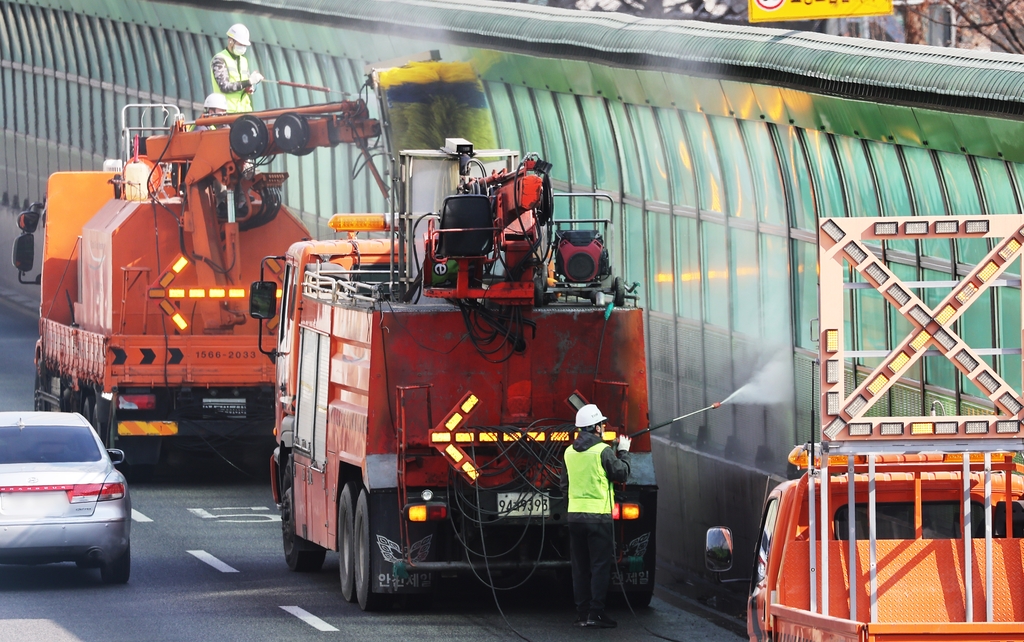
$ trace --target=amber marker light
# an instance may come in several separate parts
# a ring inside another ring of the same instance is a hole
[[[184,256],[179,257],[172,267],[172,271],[176,274],[180,273],[188,264],[189,262]]]
[[[222,288],[211,288],[208,292],[210,298],[224,298],[226,295],[226,290]]]
[[[243,298],[247,295],[245,289],[241,288],[232,288],[228,290],[228,298]]]
[[[176,299],[185,298],[185,292],[186,292],[184,288],[171,288],[167,290],[167,295],[169,298]]]
[[[199,288],[191,288],[188,292],[189,298],[205,298],[206,294],[205,289]]]
[[[332,229],[339,232],[349,231],[353,232],[366,231],[386,231],[390,228],[387,223],[385,214],[335,214],[329,219],[328,226]]]
[[[186,329],[188,327],[188,323],[184,319],[180,313],[177,313],[172,316],[172,319],[179,329],[182,330]]]

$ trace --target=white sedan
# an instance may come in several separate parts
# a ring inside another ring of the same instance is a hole
[[[131,555],[130,545],[131,503],[125,478],[114,466],[125,458],[120,450],[106,450],[87,420],[78,413],[26,412],[0,412],[0,564],[37,564],[72,561],[83,567],[99,567],[103,582],[113,584],[126,583],[130,577]]]

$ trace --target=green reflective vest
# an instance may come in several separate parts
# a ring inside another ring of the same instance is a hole
[[[569,481],[568,502],[568,513],[611,514],[613,504],[609,479],[601,462],[602,452],[610,446],[602,441],[583,452],[578,452],[571,446],[566,450],[564,458]]]
[[[243,90],[237,92],[227,93],[222,91],[213,73],[211,64],[211,76],[213,91],[217,93],[223,93],[226,97],[228,113],[249,112],[253,111],[251,96],[247,91]],[[238,83],[249,79],[248,65],[245,56],[234,56],[226,48],[214,56],[224,59],[229,76],[229,82]]]

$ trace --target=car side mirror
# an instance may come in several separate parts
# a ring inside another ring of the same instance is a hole
[[[34,236],[30,233],[24,233],[15,239],[13,250],[13,265],[20,273],[27,273],[33,270],[34,266]]]
[[[275,318],[277,311],[277,283],[273,281],[258,281],[252,283],[250,290],[249,303],[249,313],[252,318],[264,320]]]
[[[733,562],[733,539],[731,529],[724,527],[714,527],[707,530],[705,552],[705,562],[708,570],[718,573],[731,570]]]
[[[125,455],[123,451],[118,449],[108,449],[107,452],[112,464],[116,466],[117,465],[122,464],[125,460]]]

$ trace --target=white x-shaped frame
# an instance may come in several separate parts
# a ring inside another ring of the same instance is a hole
[[[941,434],[949,436],[964,435],[958,425],[971,421],[977,436],[1006,436],[1006,432],[1019,432],[1019,419],[1024,418],[1024,403],[1019,392],[1011,388],[952,328],[955,321],[988,289],[1021,253],[1024,246],[1024,216],[866,218],[822,219],[819,224],[820,312],[821,329],[822,433],[826,438],[866,438],[877,436],[874,425],[887,424],[891,435],[904,434],[904,425],[914,426],[910,433],[935,438],[934,417],[866,418],[865,413],[932,347],[936,348],[995,405],[1001,416],[990,418],[997,430],[980,433],[978,417],[949,417],[942,420],[945,426],[957,425]],[[843,284],[844,262],[849,262],[859,274],[911,323],[913,330],[850,395],[843,394]],[[927,239],[984,238],[999,239],[988,253],[936,307],[930,308],[865,245],[863,240]],[[861,430],[845,430],[853,423]]]

